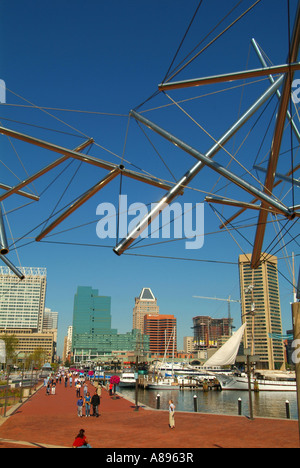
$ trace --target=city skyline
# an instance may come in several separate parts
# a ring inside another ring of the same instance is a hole
[[[250,269],[251,254],[239,256],[240,274],[241,308],[241,320],[245,321],[245,314],[250,314],[250,296],[246,294],[246,290],[254,283],[253,298],[255,302],[258,316],[255,327],[255,336],[259,331],[259,338],[253,352],[262,356],[265,361],[263,348],[261,348],[262,336],[264,328],[271,334],[282,334],[280,302],[277,269],[277,257],[263,254],[265,262],[259,269],[254,271]],[[28,313],[22,311],[30,299],[30,286],[39,288],[35,293],[41,302],[36,306],[38,312],[35,317],[35,324],[30,327],[26,325],[25,328],[30,328],[34,331],[45,331],[49,328],[55,328],[58,323],[59,313],[45,307],[46,299],[46,269],[35,267],[27,267],[22,270],[26,278],[21,283],[7,267],[1,267],[0,272],[0,286],[10,300],[19,307],[21,312],[16,309],[14,314],[5,311],[10,304],[5,300],[5,310],[0,310],[0,319],[5,321],[10,334],[14,328],[20,333],[21,322],[25,320]],[[79,298],[77,294],[81,293],[80,305],[77,315],[77,322],[85,327],[84,336],[90,329],[95,336],[112,334],[121,337],[122,333],[116,329],[112,329],[111,297],[99,296],[98,290],[88,287],[77,286],[74,303],[74,316],[73,321],[70,325],[74,326],[75,312]],[[164,321],[173,320],[176,325],[177,318],[160,311],[157,300],[150,287],[143,287],[138,297],[135,297],[135,305],[133,309],[133,329],[139,328],[141,333],[145,333],[141,323],[146,326],[148,318],[150,319],[148,327],[156,327],[154,318]],[[212,337],[217,336],[229,335],[230,328],[228,318],[217,319],[206,316],[193,317],[194,340],[199,346],[206,347],[199,340],[207,340],[207,332],[212,338],[211,346],[215,346],[217,338]],[[283,348],[281,342],[281,358],[278,358],[278,349],[279,344],[275,342],[274,357],[269,353],[269,364],[274,368],[274,360],[279,359],[283,362]],[[250,324],[245,337],[245,347],[249,347],[248,341],[251,340],[251,330],[252,326],[251,317],[246,316]],[[207,331],[197,331],[196,328],[205,325],[201,322],[211,320],[211,325],[206,326]],[[130,323],[125,333],[127,339],[131,340],[130,333]],[[178,344],[176,332],[176,350],[183,350],[182,343]],[[107,310],[107,316],[103,322],[103,309]],[[88,317],[88,310],[93,311],[91,321]],[[19,317],[18,327],[13,325],[18,315]],[[98,319],[96,316],[98,308],[100,313]],[[111,348],[119,349],[118,344]],[[265,339],[271,342],[266,334]],[[11,284],[11,280],[14,286],[11,290]],[[188,335],[182,335],[182,340]],[[41,322],[44,326],[39,329]],[[59,348],[58,355],[62,356]],[[44,313],[39,313],[42,308]],[[92,303],[88,303],[92,297]],[[264,309],[264,317],[261,316]],[[132,351],[135,345],[131,345]],[[46,320],[47,315],[50,322]],[[56,325],[51,327],[51,323]],[[10,318],[11,322],[6,321]],[[27,341],[31,339],[27,337]]]
[[[228,311],[226,301],[224,305],[218,306],[210,306],[209,302],[205,305],[198,305],[197,308],[198,312],[201,311],[201,315],[205,315],[207,317],[211,316],[216,322],[224,320],[227,321]],[[118,328],[118,333],[126,333],[131,329],[132,315],[132,309],[136,309],[137,302],[146,290],[150,289],[152,297],[156,300],[153,301],[153,307],[157,307],[159,312],[159,308],[157,305],[157,298],[154,298],[151,288],[142,287],[140,295],[134,298],[128,298],[128,303],[135,301],[134,307],[126,311],[124,311],[127,318],[122,328]],[[190,322],[184,321],[183,328],[178,326],[177,345],[178,350],[184,350],[183,342],[185,337],[191,335],[185,332],[192,331],[193,327],[193,323],[195,316],[191,316]],[[232,306],[234,310],[232,319],[233,327],[238,328],[240,323],[242,323],[242,312],[241,305],[235,305],[237,306]],[[58,334],[61,337],[58,341],[58,349],[61,350],[65,336],[59,327]],[[113,308],[114,296],[110,296],[112,309],[111,318],[112,324],[119,322],[115,317]],[[240,285],[238,284],[239,295],[235,297],[240,297]],[[171,315],[164,312],[163,315]],[[72,325],[72,321],[71,321],[68,326]],[[146,310],[142,316],[146,315]],[[196,316],[200,316],[199,312]],[[203,310],[206,313],[202,314]],[[62,355],[61,351],[58,354]],[[176,316],[176,314],[170,314]]]

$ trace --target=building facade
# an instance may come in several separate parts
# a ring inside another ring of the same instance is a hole
[[[22,281],[7,267],[0,266],[0,329],[30,329],[34,332],[42,333],[43,329],[43,321],[45,305],[47,276],[47,272],[45,268],[37,268],[29,267],[19,268],[25,277]]]
[[[15,335],[18,341],[16,352],[19,360],[24,359],[38,349],[42,349],[45,353],[47,360],[52,361],[55,355],[57,336],[57,329],[44,328],[44,316],[46,295],[47,277],[47,271],[45,268],[29,267],[19,267],[25,278],[21,281],[8,267],[0,266],[0,334]]]
[[[36,333],[29,329],[16,329],[12,329],[0,330],[0,340],[2,335],[13,335],[17,338],[18,342],[16,349],[16,353],[19,361],[23,360],[28,356],[34,353],[38,349],[44,351],[45,355],[45,360],[51,362],[53,361],[55,353],[55,344],[54,337],[53,333],[49,332],[40,333]]]
[[[70,326],[68,328],[67,336],[64,337],[64,343],[63,354],[62,359],[64,363],[67,360],[71,360],[72,356],[72,342],[73,328],[74,327]]]
[[[99,296],[98,291],[88,287],[78,287],[74,302],[73,325],[72,346],[72,350],[74,362],[83,362],[97,360],[100,356],[111,355],[113,351],[131,351],[136,349],[141,340],[141,334],[139,330],[133,330],[125,334],[118,334],[117,329],[111,329],[111,298],[106,296]],[[146,352],[149,348],[149,339],[143,338],[143,346]]]
[[[166,357],[171,358],[177,351],[177,327],[176,318],[172,315],[157,315],[147,314],[144,318],[144,334],[148,336],[150,340],[149,345],[150,353],[155,356],[162,357],[166,354]]]
[[[251,269],[251,254],[239,256],[240,287],[241,289],[242,311],[242,321],[247,323],[246,332],[244,338],[244,347],[251,349],[254,354],[260,357],[260,361],[257,365],[258,368],[273,370],[279,370],[284,369],[285,365],[283,341],[274,337],[282,334],[282,325],[280,299],[277,266],[277,257],[266,254],[262,254],[262,262],[259,268],[255,270]]]
[[[193,318],[194,340],[194,349],[197,351],[204,350],[210,348],[217,348],[220,338],[226,336],[230,337],[231,335],[232,319],[227,318],[217,319],[212,318],[208,316],[198,316]]]
[[[154,315],[159,315],[159,307],[157,304],[157,300],[153,294],[150,288],[143,288],[143,289],[139,297],[135,299],[135,306],[133,310],[133,329],[140,330],[141,333],[144,334],[144,319],[145,315],[149,314]]]
[[[44,314],[43,325],[43,330],[57,330],[58,328],[58,312],[55,312],[48,308],[45,308]]]
[[[194,349],[194,337],[190,336],[186,337],[185,336],[183,340],[184,348],[184,352],[188,354],[193,353]]]

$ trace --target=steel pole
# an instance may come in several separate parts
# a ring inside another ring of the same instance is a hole
[[[4,200],[13,194],[17,193],[21,190],[20,189],[28,185],[34,181],[38,178],[50,171],[67,160],[70,156],[62,156],[62,157],[58,159],[44,168],[39,171],[25,180],[21,182],[14,187],[10,188],[7,192],[0,196],[0,202]],[[74,149],[74,151],[79,152],[80,152],[88,146],[92,144],[94,141],[93,139],[89,139],[81,145]]]
[[[212,160],[212,158],[220,147],[220,143],[217,145],[205,155],[200,152],[168,132],[154,124],[144,117],[134,112],[131,114],[138,120],[183,150],[200,161],[204,165],[209,167],[213,170],[261,200],[269,204],[282,214],[289,216],[293,216],[293,213],[284,205],[282,203],[275,200],[267,194],[256,188],[236,175],[220,164]]]
[[[258,44],[254,38],[253,38],[251,42],[254,48],[263,67],[266,69],[268,68],[267,64],[261,52]],[[296,137],[297,138],[299,143],[300,143],[300,134],[298,129],[295,123],[289,110],[287,112],[287,116],[291,124]],[[281,98],[281,92],[279,90],[275,93],[280,101]],[[271,83],[274,83],[275,81],[274,77],[271,75],[269,75],[269,79]]]
[[[0,252],[2,255],[6,255],[9,251],[9,248],[6,233],[3,216],[2,209],[0,205]]]
[[[158,86],[159,91],[164,91],[180,89],[187,88],[226,82],[231,82],[244,79],[253,78],[264,76],[272,74],[281,74],[289,72],[291,70],[295,71],[300,69],[300,63],[293,63],[291,64],[285,64],[276,66],[268,67],[263,68],[237,72],[201,78],[196,79],[172,82],[163,83]]]
[[[140,223],[133,229],[129,235],[118,244],[113,250],[118,255],[122,255],[134,241],[137,236],[147,228],[150,223],[157,217],[163,208],[171,203],[196,176],[202,169],[205,165],[199,160],[176,184],[156,205]],[[235,134],[278,89],[281,85],[284,79],[283,77],[280,77],[251,107],[222,137],[205,155],[208,158],[213,158],[218,152]],[[140,121],[156,132],[176,145],[179,140],[178,139],[143,117],[135,111],[131,111],[131,116]],[[190,148],[187,145],[186,149]]]
[[[240,210],[232,216],[220,226],[220,229],[223,229],[225,227],[246,211],[247,208],[243,208]],[[293,174],[298,170],[300,169],[300,164],[299,164],[286,174],[286,176],[289,176]],[[280,180],[274,184],[274,188],[280,185],[283,182]],[[252,200],[251,203],[254,203],[258,201],[256,197],[255,199]],[[294,207],[295,210],[299,208],[295,207]]]
[[[0,260],[2,260],[10,269],[14,273],[18,276],[20,280],[26,279],[25,278],[24,274],[20,272],[6,256],[0,254]]]
[[[275,175],[278,163],[279,156],[283,135],[286,117],[291,95],[291,87],[295,71],[291,70],[285,76],[281,99],[279,110],[277,116],[269,161],[264,186],[265,187],[264,192],[268,194],[272,194],[275,180]],[[261,255],[268,216],[268,212],[265,210],[261,210],[258,220],[251,262],[251,269],[257,269],[261,263]],[[300,0],[299,2],[296,17],[288,62],[292,63],[297,60],[300,42]],[[265,204],[261,207],[264,208]]]
[[[232,200],[224,198],[216,198],[208,196],[205,199],[206,202],[211,203],[224,205],[231,206],[239,207],[245,210],[248,209],[259,211],[262,209],[262,205],[257,205],[249,203]],[[288,208],[292,214],[292,217],[300,217],[300,212],[295,211],[300,208],[300,206],[294,206],[296,207],[292,207]],[[271,213],[282,214],[279,210],[277,210],[273,207],[274,208],[268,207],[270,208],[263,208]]]
[[[33,194],[19,190],[21,191],[16,192],[16,194],[32,200],[35,201],[39,201],[40,198],[37,196]],[[6,184],[2,183],[0,183],[0,189],[6,190],[7,191],[12,189],[12,187]]]
[[[298,357],[295,361],[296,378],[297,390],[297,395],[298,415],[298,419],[299,439],[300,437],[300,358],[299,352],[300,342],[300,302],[292,303],[293,330],[294,338],[294,344],[297,351],[298,348],[298,353],[294,354]]]
[[[275,172],[275,177],[282,180],[290,183],[296,185],[294,186],[300,187],[300,180],[294,179],[285,175]],[[254,164],[253,169],[256,170],[260,172],[267,173],[267,169],[261,167]]]
[[[5,128],[0,126],[0,134],[7,135],[11,137],[43,148],[87,163],[110,171],[117,168],[118,165],[99,159],[89,155],[83,155],[82,153],[68,149],[28,135]],[[159,180],[153,177],[149,176],[133,171],[127,169],[123,169],[123,175],[125,176],[148,184],[165,190],[169,190],[172,186],[172,185]]]
[[[250,355],[247,355],[247,369],[248,383],[249,401],[249,406],[250,420],[252,420],[254,419],[253,414],[253,406],[252,395],[251,376],[251,370]]]
[[[57,226],[70,215],[84,204],[92,197],[97,193],[121,173],[123,165],[113,170],[108,174],[99,182],[93,187],[86,192],[54,221],[43,231],[36,237],[36,241],[39,242]]]

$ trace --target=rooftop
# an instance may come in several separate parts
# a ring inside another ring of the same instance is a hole
[[[155,301],[155,298],[150,288],[143,288],[143,289],[139,297],[140,300],[153,301]]]

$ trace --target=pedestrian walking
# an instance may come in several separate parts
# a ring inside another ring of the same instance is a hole
[[[67,387],[68,379],[67,375],[66,377],[65,375],[65,389]]]
[[[102,387],[99,382],[98,385],[96,389],[97,393],[101,399],[102,393]]]
[[[52,384],[51,390],[51,394],[54,395],[56,394],[56,385],[55,380]]]
[[[69,386],[72,387],[73,378],[74,377],[70,376],[69,381]]]
[[[99,417],[99,408],[98,410],[100,403],[100,398],[98,394],[97,395],[97,390],[96,390],[94,395],[92,396],[91,403],[93,407],[93,412],[92,416]]]
[[[88,392],[88,387],[86,382],[84,385],[84,390],[83,388],[84,394],[84,398],[85,398]]]
[[[85,413],[86,417],[90,417],[91,398],[90,394],[88,391],[84,399],[85,409]]]
[[[81,384],[79,380],[78,380],[76,384],[76,396],[79,397],[81,396]]]
[[[77,413],[78,417],[82,417],[83,403],[84,403],[82,397],[80,397],[77,402]]]
[[[173,400],[169,400],[169,426],[171,429],[175,429],[175,408],[176,408],[173,402]]]
[[[80,429],[79,433],[76,437],[73,443],[73,448],[92,448],[90,444],[88,442],[85,435],[85,431],[84,429]]]

